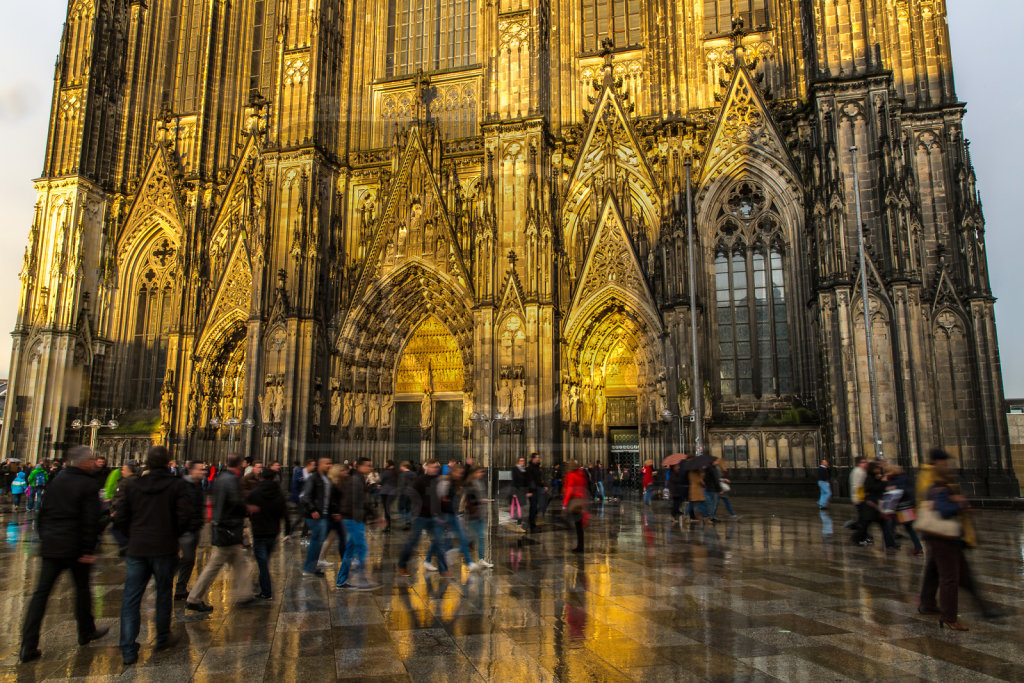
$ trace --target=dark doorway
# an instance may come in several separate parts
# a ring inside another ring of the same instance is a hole
[[[639,432],[636,426],[631,427],[614,427],[609,429],[609,464],[617,464],[622,468],[623,476],[623,484],[628,488],[634,488],[639,486],[640,480]]]
[[[435,457],[442,463],[446,463],[450,460],[460,461],[462,457],[462,419],[463,415],[462,401],[436,401],[434,405],[435,417]]]
[[[421,437],[420,416],[420,403],[416,401],[395,402],[395,442],[394,459],[396,463],[407,461],[414,463],[418,463],[420,459]]]

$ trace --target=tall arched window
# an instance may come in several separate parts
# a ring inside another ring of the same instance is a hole
[[[167,363],[168,334],[174,325],[176,312],[181,309],[176,304],[176,289],[175,248],[165,239],[157,242],[151,249],[142,266],[137,270],[139,274],[133,285],[130,315],[133,322],[129,332],[130,352],[127,402],[132,408],[151,409],[159,407],[161,390]]]
[[[582,51],[586,53],[598,51],[604,38],[611,38],[617,48],[639,46],[642,41],[641,10],[641,0],[582,0],[582,14],[583,34]]]
[[[745,181],[736,187],[721,210],[715,261],[715,283],[720,379],[722,397],[785,395],[792,392],[792,365],[784,267],[784,241],[778,217],[759,188]]]
[[[732,22],[734,18],[742,19],[744,27],[750,30],[759,30],[769,26],[768,0],[704,0],[704,31],[706,35],[716,35],[728,33],[732,30]]]
[[[389,0],[388,17],[387,52],[385,65],[387,77],[414,73],[418,70],[431,71],[471,66],[476,62],[476,45],[477,11],[476,0],[440,0],[436,2],[427,2],[423,0]]]

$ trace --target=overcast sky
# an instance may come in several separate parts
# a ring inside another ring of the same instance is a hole
[[[969,105],[965,127],[979,181],[987,222],[987,243],[993,290],[999,299],[996,308],[1006,395],[1012,397],[1024,396],[1024,355],[1017,345],[1024,326],[1024,266],[1024,232],[1017,224],[1011,200],[1023,191],[1020,166],[1024,159],[1024,140],[1019,113],[1024,110],[1024,90],[1003,81],[1015,72],[1009,47],[1019,42],[1019,27],[1024,24],[1024,3],[1019,0],[947,0],[958,96]],[[67,2],[55,0],[35,0],[31,2],[8,2],[0,33],[0,111],[0,291],[0,377],[7,377],[10,359],[9,331],[13,329],[20,285],[18,275],[35,199],[30,180],[40,175],[45,144],[54,64]]]

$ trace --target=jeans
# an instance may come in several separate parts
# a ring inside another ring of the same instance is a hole
[[[719,497],[720,494],[716,492],[706,491],[705,510],[705,515],[711,519],[715,518],[720,498]]]
[[[320,519],[306,518],[306,523],[310,530],[310,539],[305,560],[302,570],[311,573],[316,572],[322,546],[328,533],[328,520],[321,515]]]
[[[695,519],[694,511],[699,510],[702,516],[706,516],[705,509],[705,501],[688,501],[685,511],[686,516],[690,517],[691,519]]]
[[[36,507],[36,503],[37,497],[42,498],[39,495],[40,492],[33,487],[29,487],[27,497],[27,505],[26,509],[29,511],[33,511]]]
[[[482,517],[478,518],[470,518],[461,520],[468,523],[469,532],[475,540],[478,558],[483,561],[486,557],[486,520]]]
[[[453,513],[446,513],[444,517],[446,528],[450,529],[455,535],[458,541],[460,549],[466,562],[471,564],[472,560],[468,547],[469,541],[464,529],[456,515]]]
[[[901,523],[908,535],[916,550],[922,550],[922,545],[918,535],[914,528],[913,521],[908,521],[910,522]]]
[[[603,501],[605,497],[604,487],[604,483],[601,481],[596,482],[596,487],[597,497]]]
[[[381,500],[387,530],[391,528],[391,502],[394,496],[391,494],[381,494]]]
[[[80,639],[90,637],[96,630],[91,608],[91,595],[89,579],[91,565],[78,562],[77,558],[53,558],[41,557],[39,577],[23,622],[22,633],[22,653],[28,653],[38,648],[41,625],[49,596],[59,576],[66,570],[71,572],[75,588],[75,605],[74,612]]]
[[[179,541],[180,555],[178,561],[178,570],[175,591],[175,595],[187,595],[188,591],[187,586],[193,572],[195,561],[197,547],[199,538],[199,533],[189,531],[179,537]]]
[[[272,585],[269,564],[269,558],[276,546],[276,536],[255,536],[253,540],[253,552],[258,570],[258,580],[260,591],[260,595],[267,597],[272,596]]]
[[[438,524],[434,518],[422,517],[418,516],[414,519],[412,530],[399,558],[398,567],[404,570],[421,535],[425,531],[430,534],[431,542],[428,552],[428,557],[434,554],[438,555],[439,569],[443,572],[447,572],[447,564],[443,550],[442,525]]]
[[[884,544],[886,548],[895,548],[896,544],[892,532],[891,524],[873,507],[865,503],[860,506],[860,517],[861,523],[859,528],[853,538],[853,543],[859,543],[865,541],[868,537],[869,526],[873,522],[877,522],[881,529],[883,536]]]
[[[251,598],[251,588],[250,577],[251,569],[244,548],[239,544],[227,546],[214,546],[210,557],[187,598],[187,602],[196,603],[204,601],[207,592],[222,567],[226,564],[232,565],[233,579],[233,599],[237,602],[241,602]]]
[[[542,489],[536,489],[529,498],[529,506],[528,521],[529,529],[533,532],[536,528],[536,520],[539,513],[544,502],[542,496],[546,496],[546,492]]]
[[[404,521],[406,527],[411,526],[411,520],[412,508],[411,501],[408,495],[403,494],[398,497],[398,511]]]
[[[340,586],[348,581],[351,563],[355,559],[359,564],[359,571],[365,579],[365,568],[367,557],[367,548],[365,532],[366,528],[364,523],[344,518],[343,523],[346,537],[345,550],[336,579],[336,585]]]
[[[178,563],[178,558],[175,554],[156,557],[126,557],[126,579],[120,617],[120,635],[119,646],[123,657],[127,658],[138,653],[139,647],[137,640],[141,626],[140,607],[141,601],[151,577],[155,579],[156,597],[156,628],[158,644],[168,641],[170,634],[174,573]]]
[[[730,515],[735,517],[736,515],[731,504],[730,497],[719,494],[719,499],[722,504],[724,504],[726,508]]]
[[[820,492],[818,503],[819,507],[823,507],[827,506],[831,497],[831,486],[829,482],[825,481],[818,481]]]

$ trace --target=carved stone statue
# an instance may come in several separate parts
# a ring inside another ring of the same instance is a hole
[[[522,419],[524,414],[526,393],[525,380],[518,380],[515,385],[512,396],[512,417],[515,419]]]
[[[275,395],[274,384],[272,378],[268,377],[265,386],[264,393],[259,398],[262,419],[264,423],[272,423],[276,420],[274,419],[275,411]]]
[[[421,429],[429,429],[432,425],[432,405],[431,396],[428,392],[424,392],[420,404],[420,411],[421,415],[420,422]]]
[[[595,389],[594,406],[594,412],[593,421],[594,425],[600,426],[604,424],[606,405],[606,400],[604,392],[604,387],[599,386]]]
[[[704,381],[703,402],[703,420],[706,422],[710,421],[713,413],[713,400],[711,387],[709,381]]]
[[[279,379],[277,383],[274,386],[274,423],[280,423],[283,418],[284,399],[283,394],[283,379]]]
[[[510,380],[506,379],[502,381],[497,393],[497,408],[498,412],[501,417],[512,417],[512,393],[510,385]]]
[[[367,397],[366,426],[376,429],[379,425],[380,409],[379,396],[375,394],[369,394]]]
[[[161,401],[160,405],[161,417],[161,423],[168,425],[172,424],[174,404],[174,395],[172,382],[168,379],[163,385],[161,393]]]
[[[638,390],[637,402],[638,416],[638,425],[646,425],[649,421],[649,401],[647,389],[642,388]]]
[[[345,394],[344,401],[344,409],[343,426],[348,427],[352,425],[354,413],[354,404],[355,398],[353,393],[350,392]]]
[[[678,394],[679,409],[684,417],[689,415],[693,409],[691,391],[688,381],[684,379],[680,382]]]
[[[471,418],[473,413],[473,409],[474,405],[472,392],[465,392],[463,398],[463,427],[470,427],[472,422]]]
[[[580,399],[579,394],[579,386],[571,383],[569,391],[569,418],[571,422],[578,422],[580,413],[579,410],[579,403]]]
[[[667,381],[663,376],[659,378],[657,385],[657,419],[661,419],[664,414],[668,411],[667,394]]]
[[[362,393],[357,393],[354,399],[353,412],[353,426],[358,428],[363,426],[365,421],[366,395]]]
[[[336,387],[331,390],[330,409],[330,425],[338,425],[341,418],[342,404],[341,395],[339,389]]]
[[[314,393],[312,404],[312,411],[313,425],[318,427],[321,423],[322,411],[322,401],[320,389],[316,389]]]
[[[386,429],[390,428],[392,424],[393,398],[389,393],[383,397],[381,406],[380,419],[380,424],[381,428]]]

